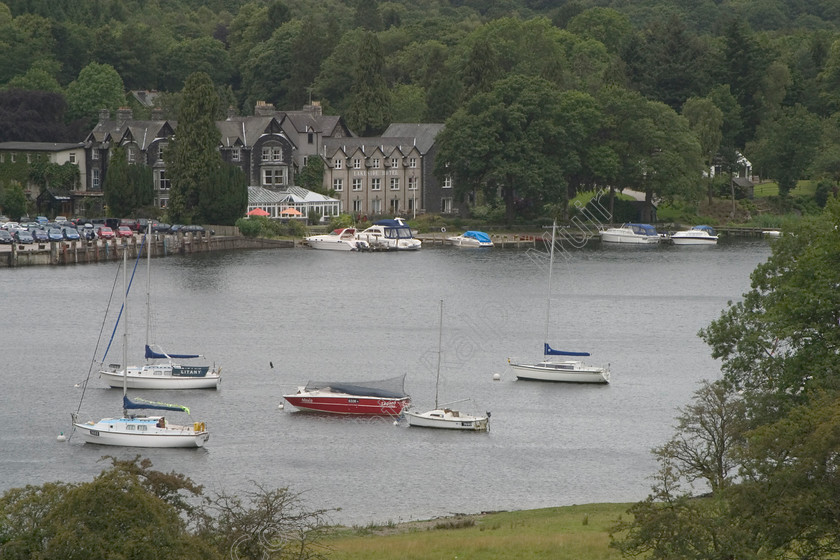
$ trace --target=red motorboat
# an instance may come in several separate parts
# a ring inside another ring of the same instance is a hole
[[[410,403],[410,397],[403,391],[405,375],[393,378],[380,381],[366,382],[321,382],[311,381],[294,394],[283,395],[284,399],[302,411],[355,415],[387,415],[398,416]]]

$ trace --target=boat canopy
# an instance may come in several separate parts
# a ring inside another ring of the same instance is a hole
[[[544,343],[544,355],[554,355],[577,356],[590,356],[590,353],[586,352],[576,352],[556,350],[552,349],[548,343]]]
[[[126,410],[147,409],[176,411],[181,411],[189,414],[189,408],[185,406],[148,401],[137,398],[133,401],[126,396],[123,396],[123,408]]]
[[[381,226],[385,229],[383,233],[385,238],[407,239],[413,237],[410,227],[401,219],[383,219],[375,222],[373,225],[377,226]]]
[[[321,381],[309,381],[303,390],[307,391],[315,391],[320,390],[344,393],[359,396],[367,396],[385,398],[404,398],[409,396],[404,391],[405,373],[401,376],[377,381],[353,382],[347,382],[333,381],[329,382]]]
[[[654,226],[648,224],[628,223],[626,227],[630,227],[636,234],[651,236],[659,236]]]
[[[715,231],[713,227],[706,225],[697,225],[693,227],[690,229],[704,231],[708,233],[713,236],[715,235]]]
[[[168,359],[175,358],[180,359],[197,358],[201,355],[193,354],[169,354],[162,352],[159,353],[154,351],[149,345],[145,345],[145,359]]]
[[[480,242],[486,243],[491,241],[489,235],[483,232],[477,231],[467,231],[463,233],[463,237],[473,238]]]

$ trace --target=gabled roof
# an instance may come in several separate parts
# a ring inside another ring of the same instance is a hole
[[[121,124],[116,120],[112,119],[100,120],[87,138],[88,141],[103,142],[110,139],[120,143],[128,137],[136,142],[142,150],[146,150],[155,139],[167,137],[173,134],[175,124],[164,120],[155,121],[147,120],[131,120],[125,121]]]
[[[225,147],[241,146],[246,147],[253,146],[259,138],[266,134],[280,134],[294,146],[295,142],[286,135],[276,117],[254,116],[243,117],[235,116],[223,121],[217,121],[216,125],[221,134],[220,142]]]
[[[408,137],[416,139],[416,145],[422,154],[427,153],[434,144],[437,134],[444,128],[444,124],[436,123],[395,123],[390,125],[382,135],[382,137]]]
[[[395,149],[406,155],[414,149],[414,138],[410,137],[401,138],[395,137],[388,138],[382,137],[351,137],[347,138],[324,138],[322,155],[326,158],[332,158],[338,153],[350,154],[358,150],[362,151],[366,156],[378,150],[387,155],[391,154]]]

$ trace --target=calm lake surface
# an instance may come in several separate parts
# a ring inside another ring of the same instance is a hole
[[[200,352],[224,367],[221,390],[130,392],[138,396],[190,406],[193,420],[206,422],[212,437],[205,448],[194,450],[137,450],[83,444],[79,435],[58,443],[58,433],[70,434],[70,416],[79,406],[84,381],[105,350],[99,336],[117,270],[116,263],[0,270],[0,317],[5,327],[0,353],[0,423],[0,490],[53,481],[89,481],[109,464],[101,456],[149,457],[157,470],[182,472],[212,492],[289,486],[312,508],[340,508],[332,520],[349,525],[406,521],[450,514],[644,499],[657,466],[649,452],[671,436],[677,407],[687,405],[700,380],[720,377],[719,365],[696,334],[749,288],[749,273],[771,253],[767,240],[728,239],[713,247],[604,248],[598,245],[557,254],[554,267],[549,342],[556,348],[591,352],[588,363],[612,365],[612,383],[604,387],[517,381],[507,365],[507,357],[540,358],[546,319],[547,269],[540,252],[508,249],[474,250],[429,246],[416,253],[339,253],[302,249],[261,250],[168,257],[152,261],[155,338],[173,352]],[[492,412],[490,433],[450,433],[395,425],[391,419],[357,419],[299,413],[281,397],[311,379],[357,381],[407,374],[405,387],[420,410],[433,406],[437,362],[440,300],[444,301],[440,401],[471,400],[455,405],[463,411]],[[121,414],[121,390],[107,388],[94,369],[79,413],[82,421]],[[145,271],[129,298],[130,363],[140,362],[145,324]],[[105,362],[121,362],[122,351],[117,340]]]

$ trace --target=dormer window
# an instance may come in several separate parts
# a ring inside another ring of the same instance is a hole
[[[380,167],[380,159],[378,158],[372,158],[371,163],[371,167],[375,169],[379,169]]]
[[[314,136],[313,132],[309,131],[307,136],[308,144],[313,144],[314,140]]]
[[[231,151],[231,161],[235,162],[239,162],[241,159],[241,149],[238,147],[234,147]]]
[[[390,167],[393,168],[398,168],[399,166],[399,159],[397,158],[391,158],[390,161]]]
[[[354,158],[353,161],[353,168],[356,169],[361,169],[361,160],[358,158]]]
[[[333,159],[334,169],[339,170],[343,169],[343,159],[335,159],[334,161]]]

